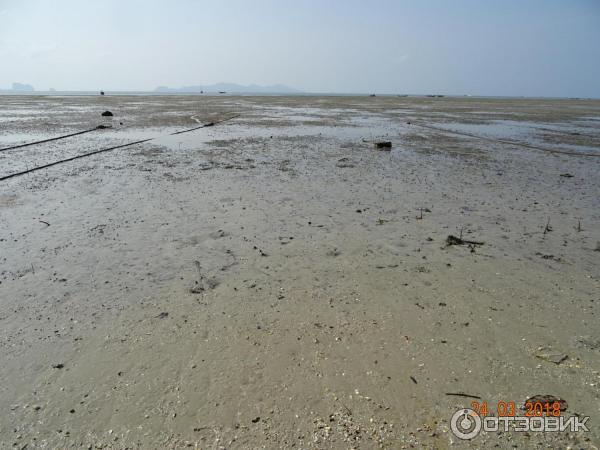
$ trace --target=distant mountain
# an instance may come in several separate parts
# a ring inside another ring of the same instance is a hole
[[[15,82],[11,84],[13,85],[12,86],[11,90],[16,91],[23,91],[30,92],[34,91],[34,87],[32,85]]]
[[[154,92],[169,93],[199,93],[201,92],[210,93],[224,92],[231,93],[301,93],[301,91],[295,89],[284,85],[279,84],[267,86],[261,86],[253,84],[247,86],[230,83],[216,83],[218,84],[206,85],[186,86],[178,88],[174,88],[162,86],[156,88]]]

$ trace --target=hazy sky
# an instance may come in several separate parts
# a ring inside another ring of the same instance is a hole
[[[328,92],[559,96],[600,97],[600,0],[231,0],[0,0],[0,88],[9,88],[13,81],[33,84],[40,91],[51,87],[61,90],[150,90],[159,85],[178,86],[228,81],[243,84],[284,84],[309,92]]]

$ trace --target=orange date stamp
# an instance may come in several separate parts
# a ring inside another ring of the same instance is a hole
[[[476,438],[481,431],[488,432],[510,431],[515,432],[569,432],[590,431],[586,424],[590,417],[576,414],[572,415],[563,414],[569,406],[565,400],[553,395],[542,394],[529,397],[524,402],[506,401],[499,401],[493,404],[481,399],[471,402],[470,408],[461,408],[454,413],[450,422],[450,427],[454,435],[460,439],[467,440]]]
[[[495,408],[489,406],[487,401],[475,401],[471,402],[471,409],[477,413],[481,417],[493,416],[504,417],[515,417],[519,416],[528,417],[560,417],[561,413],[564,408],[562,403],[558,401],[551,402],[549,401],[541,401],[527,400],[522,407],[513,401],[498,401]]]

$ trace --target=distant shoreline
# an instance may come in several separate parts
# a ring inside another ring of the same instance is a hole
[[[333,93],[311,92],[286,93],[246,92],[233,92],[229,93],[207,92],[202,93],[196,92],[168,92],[146,91],[105,91],[106,96],[196,96],[201,97],[226,96],[235,97],[239,96],[254,97],[271,97],[275,96],[282,97],[362,97],[373,95],[372,93]],[[528,99],[563,100],[600,100],[600,98],[588,97],[567,97],[519,96],[501,96],[441,94],[376,94],[377,97],[420,98],[443,99],[443,98],[488,99],[511,99],[509,100]],[[0,96],[100,96],[100,91],[26,91],[0,90]]]

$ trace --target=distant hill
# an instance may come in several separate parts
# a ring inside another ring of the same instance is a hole
[[[266,86],[254,85],[256,84],[245,86],[232,83],[216,83],[218,84],[206,85],[186,86],[178,88],[174,88],[162,86],[156,88],[154,92],[171,93],[198,93],[202,92],[209,93],[225,92],[230,93],[284,93],[302,93],[298,90],[281,84]]]
[[[23,91],[30,92],[34,91],[34,87],[32,85],[15,82],[11,84],[13,85],[12,86],[11,90],[16,91]]]

